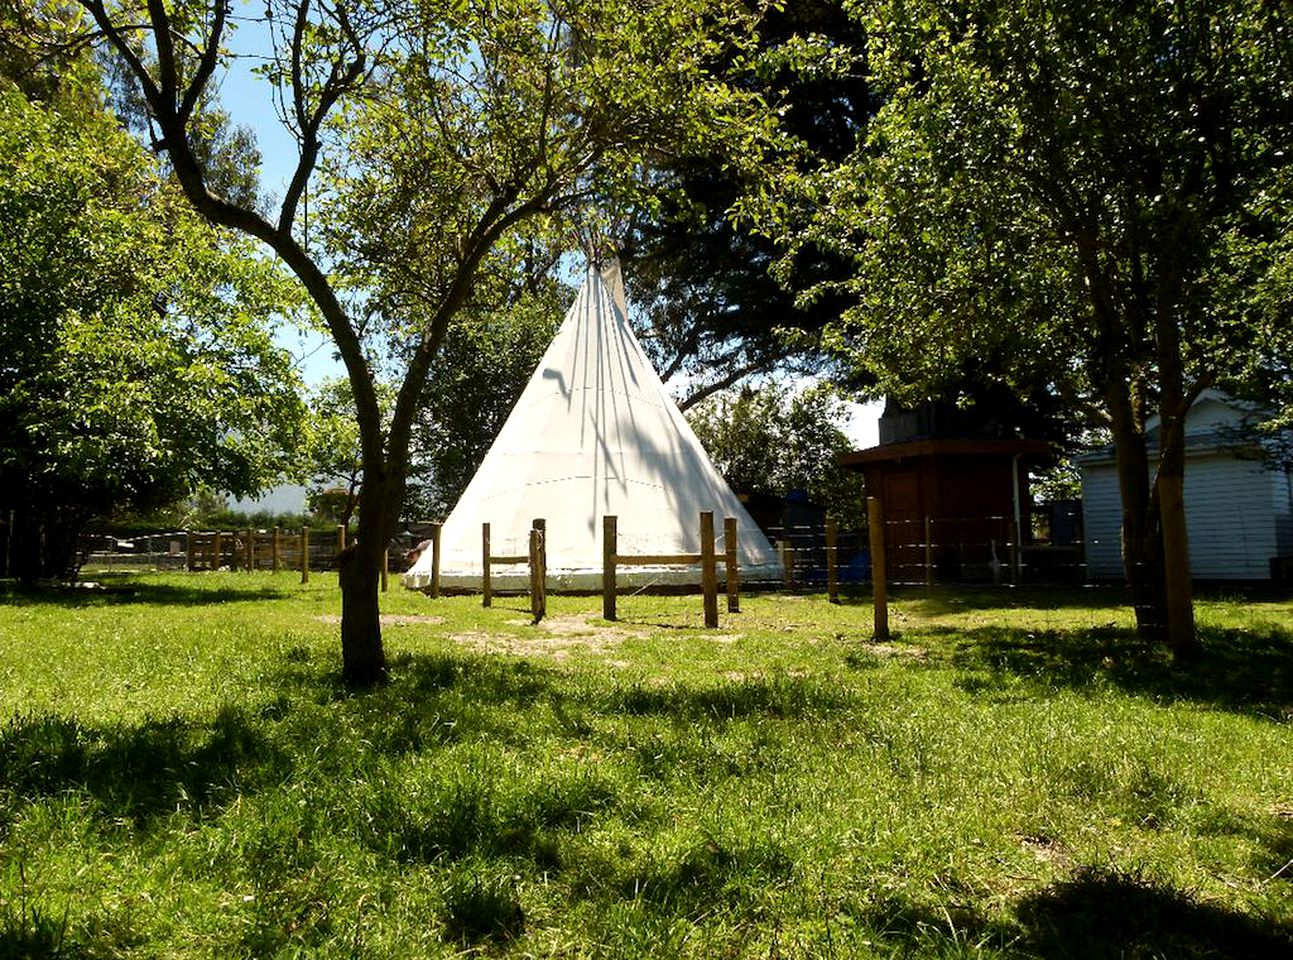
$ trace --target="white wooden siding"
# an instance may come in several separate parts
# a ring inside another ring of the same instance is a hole
[[[1121,506],[1115,466],[1111,463],[1082,465],[1082,499],[1087,575],[1090,580],[1122,579],[1123,575],[1121,552]]]
[[[1277,543],[1278,511],[1277,490],[1287,498],[1283,473],[1276,474],[1272,484],[1272,473],[1260,461],[1240,459],[1221,452],[1188,458],[1186,466],[1185,495],[1191,567],[1194,578],[1223,580],[1266,579],[1270,576],[1270,558],[1286,551]],[[1123,575],[1120,545],[1121,509],[1114,464],[1096,463],[1082,465],[1083,505],[1088,579],[1120,579]],[[1293,523],[1285,506],[1285,525],[1293,535]]]
[[[1277,554],[1270,473],[1260,461],[1219,454],[1187,458],[1185,482],[1186,511],[1192,574],[1198,579],[1267,579],[1270,575],[1270,559]]]

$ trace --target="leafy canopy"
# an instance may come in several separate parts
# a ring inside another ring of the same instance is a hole
[[[271,342],[271,319],[300,302],[281,274],[248,248],[199,221],[137,143],[100,112],[65,113],[30,102],[8,86],[0,91],[0,253],[0,482],[11,504],[41,504],[87,515],[166,502],[205,484],[248,495],[268,484],[283,468],[285,452],[293,445],[301,407],[288,357]]]

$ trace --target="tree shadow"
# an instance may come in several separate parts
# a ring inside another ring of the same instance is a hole
[[[1259,629],[1200,628],[1202,648],[1197,656],[1175,662],[1166,649],[1137,639],[1134,630],[1108,627],[1082,630],[1033,630],[986,627],[955,632],[962,638],[951,657],[954,666],[986,676],[964,678],[960,685],[968,689],[993,690],[995,678],[1008,674],[1027,680],[1080,690],[1110,683],[1129,693],[1164,700],[1189,701],[1225,710],[1251,714],[1282,722],[1293,716],[1293,632],[1270,625]]]
[[[258,728],[258,721],[239,708],[225,707],[206,725],[177,718],[146,721],[136,726],[88,726],[73,718],[49,714],[16,716],[0,729],[0,781],[12,795],[31,800],[77,791],[87,792],[110,819],[130,819],[141,826],[156,816],[187,808],[197,816],[210,807],[223,805],[239,795],[281,781],[291,770],[291,759],[268,740]]]
[[[1016,910],[1024,934],[1020,945],[1031,954],[1053,960],[1135,960],[1161,957],[1258,960],[1293,957],[1293,925],[1275,920],[1264,921],[1209,903],[1200,902],[1183,893],[1119,873],[1089,869],[1022,900]]]
[[[1058,609],[1123,611],[1130,608],[1132,595],[1126,587],[1118,585],[1055,586],[1021,585],[981,586],[942,585],[933,587],[903,586],[889,590],[891,602],[900,603],[905,610],[921,617],[947,616],[974,611],[1021,608],[1028,609]]]
[[[256,603],[287,598],[292,595],[287,586],[230,587],[184,586],[143,581],[122,577],[110,580],[105,578],[94,584],[27,585],[16,583],[0,583],[0,603],[14,607],[53,606],[68,608],[82,608],[96,606],[142,605],[161,606],[200,606],[235,603]]]
[[[931,588],[914,585],[891,586],[889,593],[891,602],[900,603],[905,610],[924,617],[948,616],[973,611],[1010,609],[1077,610],[1107,610],[1112,614],[1128,613],[1133,605],[1133,592],[1123,584],[1102,583],[1078,585],[938,585]],[[1244,586],[1203,586],[1196,590],[1195,599],[1253,602],[1290,600],[1287,585],[1258,583]]]

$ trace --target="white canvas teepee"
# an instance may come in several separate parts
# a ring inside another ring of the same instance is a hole
[[[492,447],[442,528],[440,562],[442,587],[479,587],[482,573],[482,522],[491,524],[491,555],[525,555],[531,521],[545,519],[549,590],[601,588],[603,515],[618,516],[618,552],[623,555],[699,553],[699,512],[713,511],[722,555],[723,517],[736,517],[742,579],[773,579],[782,572],[775,552],[716,469],[658,377],[625,320],[624,293],[617,263],[600,270],[591,267],[574,303]],[[698,584],[699,568],[629,567],[617,568],[620,586]],[[523,567],[492,567],[491,580],[495,588],[523,587],[527,582]],[[404,577],[405,585],[414,589],[430,586],[432,557],[428,550]]]

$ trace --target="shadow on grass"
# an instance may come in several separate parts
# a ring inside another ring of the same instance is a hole
[[[1022,946],[1030,953],[1053,960],[1131,960],[1156,957],[1260,960],[1293,957],[1293,927],[1273,920],[1266,922],[1207,903],[1202,903],[1181,892],[1151,884],[1132,876],[1089,869],[1023,900],[1016,909],[1023,932]]]
[[[1257,917],[1199,901],[1183,892],[1151,883],[1135,876],[1087,868],[1066,879],[1034,892],[1016,903],[1013,916],[986,917],[965,903],[919,904],[902,899],[882,898],[876,902],[846,903],[840,908],[840,919],[874,930],[874,938],[908,955],[960,956],[986,946],[1010,956],[1059,960],[1245,960],[1283,960],[1293,955],[1293,926],[1278,920]]]
[[[890,601],[921,617],[952,615],[973,611],[1019,608],[1030,609],[1059,609],[1124,611],[1130,607],[1131,594],[1125,587],[1117,585],[1079,586],[988,586],[968,587],[963,585],[941,586],[930,588],[909,585],[890,588]]]
[[[237,795],[281,780],[290,771],[290,759],[266,740],[253,719],[237,708],[224,708],[209,724],[199,725],[177,718],[119,727],[90,727],[70,718],[47,714],[15,717],[0,729],[0,781],[8,791],[26,799],[56,796],[78,789],[87,792],[110,818],[128,818],[138,823],[185,807],[199,813],[211,806],[224,804]]]
[[[1282,722],[1293,716],[1293,632],[1272,627],[1257,630],[1205,628],[1201,630],[1202,652],[1186,662],[1174,662],[1166,649],[1140,641],[1131,629],[1109,628],[1035,631],[993,627],[954,631],[960,639],[951,662],[961,669],[987,674],[987,678],[970,676],[959,683],[965,689],[991,691],[996,685],[992,678],[1010,674],[1033,681],[1076,690],[1110,684],[1132,694],[1168,700],[1184,700],[1232,711],[1255,714]]]
[[[1123,584],[1091,584],[1079,586],[1026,584],[1019,586],[978,586],[952,585],[929,588],[912,585],[890,587],[890,601],[919,616],[930,617],[985,610],[1032,609],[1055,610],[1105,610],[1122,615],[1132,608],[1132,592]],[[1205,586],[1197,589],[1195,600],[1220,600],[1246,602],[1286,601],[1290,598],[1287,585],[1256,584],[1251,586]]]
[[[286,598],[292,594],[285,581],[282,586],[212,587],[196,582],[191,586],[149,582],[123,576],[110,579],[101,577],[94,585],[24,585],[12,582],[0,584],[0,603],[12,606],[59,606],[69,608],[110,605],[198,606],[234,603],[255,603]]]

